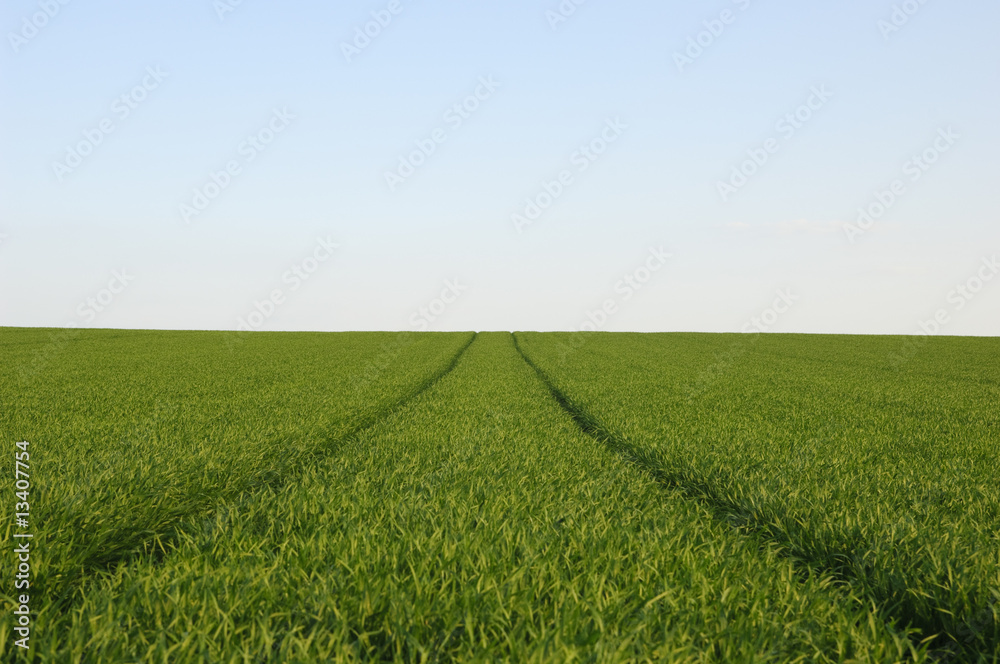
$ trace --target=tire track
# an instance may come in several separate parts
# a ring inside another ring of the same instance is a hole
[[[572,401],[522,349],[516,334],[512,333],[515,348],[527,365],[534,370],[551,395],[570,416],[581,430],[597,442],[640,469],[665,488],[677,490],[706,507],[715,519],[760,542],[778,545],[780,552],[793,562],[793,566],[804,575],[820,573],[828,575],[837,581],[855,588],[859,585],[866,590],[872,587],[847,564],[831,565],[811,557],[799,548],[783,532],[768,525],[761,513],[743,508],[718,493],[710,483],[664,469],[654,454],[630,444],[614,434],[584,408]],[[876,592],[858,593],[868,598],[888,620],[919,629],[924,638],[911,638],[915,648],[930,643],[932,654],[940,661],[988,661],[1000,644],[989,642],[985,651],[967,649],[967,645],[948,634],[941,623],[923,619],[907,596],[895,597]],[[835,552],[833,559],[850,560],[855,552],[846,546]]]
[[[97,573],[113,573],[117,567],[138,554],[152,554],[159,562],[184,528],[193,522],[209,518],[235,501],[265,490],[278,488],[293,480],[306,465],[319,458],[332,455],[370,429],[392,417],[454,370],[461,358],[479,335],[474,332],[445,366],[427,378],[397,400],[358,423],[344,434],[317,447],[301,457],[296,464],[282,473],[275,473],[265,479],[246,486],[243,490],[206,504],[204,509],[190,511],[176,517],[171,524],[156,531],[141,531],[108,554],[93,563],[81,566],[70,579],[63,575],[56,588],[41,580],[35,592],[47,597],[46,611],[63,611],[74,602],[81,584]]]

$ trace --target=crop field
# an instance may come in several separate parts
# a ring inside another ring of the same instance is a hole
[[[15,441],[30,441],[31,578],[29,590],[14,591],[14,522],[5,522],[0,660],[13,662],[18,592],[31,594],[31,649],[18,657],[32,662],[486,662],[1000,662],[1000,343],[994,339],[940,337],[905,346],[904,338],[806,335],[547,333],[238,333],[87,330],[74,332],[0,328],[0,426],[13,479]],[[5,486],[11,515],[15,499],[12,479]]]

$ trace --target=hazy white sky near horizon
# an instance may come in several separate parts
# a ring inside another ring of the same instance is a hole
[[[993,335],[1000,331],[1000,277],[988,261],[1000,252],[996,162],[1000,152],[1000,4],[985,0],[733,1],[665,3],[642,0],[439,2],[408,0],[343,3],[187,0],[165,3],[10,0],[0,11],[0,280],[0,325],[236,329],[240,321],[263,330],[435,329],[578,329],[608,300],[611,315],[594,314],[601,330],[736,331],[763,314],[774,332],[911,333],[943,311],[939,333]],[[563,173],[550,206],[518,232],[511,215],[525,215],[528,198],[541,203]],[[860,207],[878,209],[880,195],[887,210],[863,232],[853,229]],[[378,17],[368,44],[345,56],[343,45]],[[410,173],[398,163],[419,147],[435,149]],[[614,141],[591,160],[579,151],[603,134]],[[644,273],[651,248],[671,254],[660,269]],[[780,315],[767,314],[781,290],[794,300]],[[467,112],[448,111],[478,91]],[[327,256],[317,237],[338,245]],[[576,11],[556,22],[561,5]],[[740,166],[753,175],[730,181]],[[389,187],[387,170],[404,180]],[[259,150],[247,139],[262,132]],[[723,197],[719,181],[735,185]]]

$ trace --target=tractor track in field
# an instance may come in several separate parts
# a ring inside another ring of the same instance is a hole
[[[615,435],[585,409],[571,400],[528,355],[521,347],[516,333],[512,333],[515,349],[546,387],[553,398],[585,434],[644,473],[665,488],[679,491],[686,497],[703,505],[716,520],[757,541],[761,546],[777,545],[779,554],[792,561],[793,567],[802,575],[824,574],[856,590],[860,581],[865,588],[864,579],[851,571],[848,565],[830,565],[810,557],[779,531],[769,527],[759,513],[746,509],[719,495],[709,482],[670,472],[660,466],[653,456]],[[885,596],[879,593],[869,592],[858,594],[876,605],[887,621],[894,620],[898,624],[919,629],[923,636],[912,636],[911,641],[915,648],[930,642],[932,658],[942,662],[988,661],[999,644],[990,642],[985,650],[968,650],[962,642],[948,635],[942,624],[922,618],[905,595],[901,598]],[[850,560],[854,550],[845,547],[835,558]]]
[[[129,539],[120,549],[91,564],[81,566],[73,577],[59,582],[59,592],[40,586],[40,592],[48,592],[53,607],[57,610],[74,603],[79,586],[94,574],[102,572],[113,573],[118,566],[138,554],[149,553],[159,562],[167,552],[169,546],[179,535],[185,525],[196,519],[201,520],[210,517],[227,504],[242,497],[267,489],[278,488],[293,480],[310,461],[335,454],[338,450],[378,424],[395,415],[453,371],[466,351],[478,337],[478,333],[472,332],[468,341],[463,344],[447,364],[394,402],[371,416],[359,422],[344,434],[317,447],[284,472],[275,474],[266,480],[254,483],[233,494],[221,497],[217,500],[205,505],[205,509],[191,511],[179,516],[168,526],[155,532],[147,531],[137,533],[137,537]]]

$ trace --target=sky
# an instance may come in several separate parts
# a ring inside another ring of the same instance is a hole
[[[184,0],[156,3],[97,0],[7,0],[0,13],[0,322],[2,326],[252,330],[587,330],[987,335],[1000,331],[1000,198],[996,196],[1000,134],[1000,4],[987,0],[771,0],[718,0],[682,3],[645,0],[507,0],[503,2]]]

